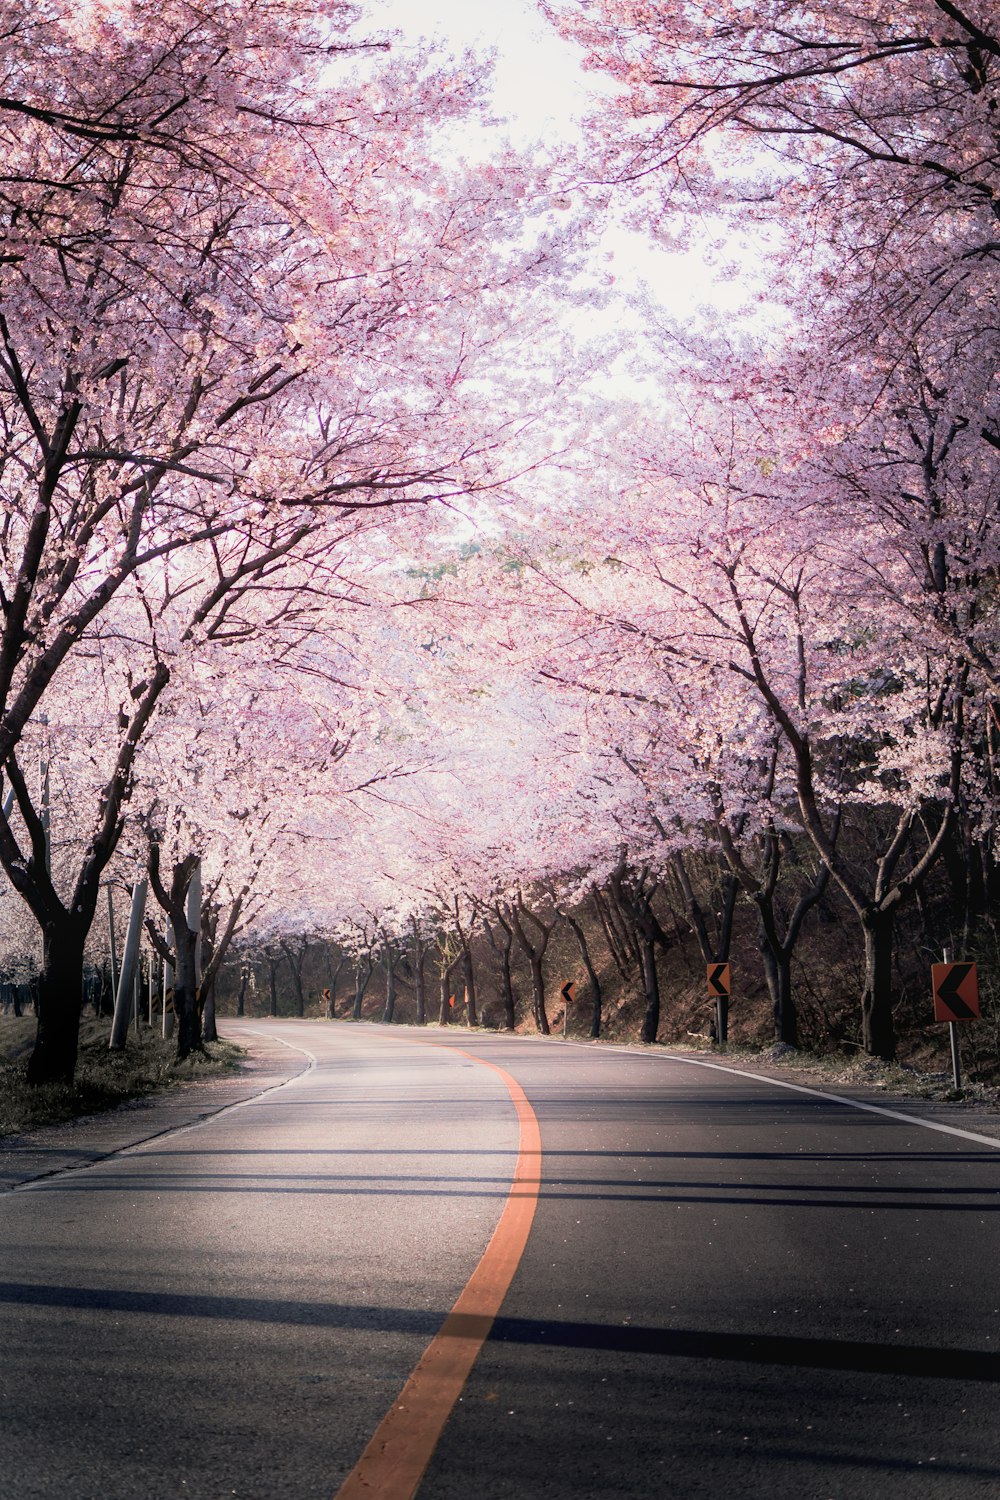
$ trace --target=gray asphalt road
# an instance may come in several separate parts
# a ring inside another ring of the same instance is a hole
[[[420,1491],[421,1499],[733,1495],[801,1500],[995,1497],[1000,1491],[1000,1291],[997,1268],[1000,1150],[733,1075],[653,1057],[457,1033],[447,1044],[500,1064],[521,1082],[542,1124],[544,1186],[531,1237],[498,1323],[447,1426]],[[0,1493],[6,1500],[174,1497],[316,1500],[333,1495],[473,1268],[503,1207],[514,1163],[518,1128],[501,1078],[458,1054],[413,1042],[413,1031],[294,1022],[276,1032],[314,1053],[318,1064],[279,1092],[122,1156],[5,1196],[0,1203]]]

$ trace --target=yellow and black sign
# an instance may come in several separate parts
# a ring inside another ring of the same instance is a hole
[[[731,967],[728,962],[711,964],[707,965],[707,991],[710,998],[729,998],[731,994]]]
[[[932,984],[935,1020],[948,1022],[978,1018],[980,1014],[977,969],[975,963],[969,962],[932,964]]]

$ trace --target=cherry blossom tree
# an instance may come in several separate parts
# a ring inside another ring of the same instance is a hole
[[[546,317],[544,292],[572,237],[550,230],[551,211],[522,171],[447,164],[435,145],[435,128],[477,104],[478,78],[416,58],[395,62],[386,38],[363,36],[352,6],[297,3],[66,5],[54,0],[41,7],[4,6],[0,123],[5,155],[0,378],[4,519],[0,540],[0,763],[16,795],[23,836],[0,828],[0,855],[53,942],[54,925],[77,924],[50,1002],[72,1013],[76,991],[69,974],[92,917],[95,884],[117,838],[136,751],[172,669],[161,647],[132,674],[117,764],[107,785],[83,887],[66,904],[46,883],[40,822],[17,763],[17,746],[59,677],[92,658],[105,614],[117,601],[145,610],[153,635],[189,611],[175,639],[259,629],[242,606],[251,587],[262,593],[285,560],[344,554],[353,536],[383,510],[420,513],[430,502],[488,489],[538,456],[524,383],[502,394],[496,377],[532,322]],[[39,1054],[33,1077],[72,1075],[70,1043]]]

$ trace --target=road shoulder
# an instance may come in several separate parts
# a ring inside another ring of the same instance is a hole
[[[934,1124],[1000,1140],[1000,1091],[974,1088],[962,1099],[935,1097],[924,1090],[939,1082],[911,1069],[891,1068],[869,1059],[842,1070],[796,1061],[793,1053],[775,1057],[768,1054],[716,1053],[677,1050],[677,1054],[739,1073],[751,1073],[779,1084],[792,1084],[827,1096],[834,1095],[866,1105],[902,1112]],[[912,1073],[913,1087],[907,1085],[908,1073]]]
[[[288,1081],[308,1066],[305,1057],[273,1038],[241,1032],[236,1040],[247,1052],[239,1071],[224,1077],[204,1079],[177,1085],[162,1093],[127,1102],[111,1110],[48,1126],[0,1141],[0,1192],[65,1171],[86,1167],[126,1149],[211,1116]]]

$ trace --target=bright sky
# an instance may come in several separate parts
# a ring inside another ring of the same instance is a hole
[[[608,87],[597,75],[585,73],[580,67],[578,49],[560,39],[539,14],[531,0],[385,0],[373,0],[373,19],[401,32],[409,39],[433,37],[456,55],[467,49],[496,52],[495,109],[510,122],[505,130],[516,141],[573,139],[575,120],[587,112],[595,94]],[[604,233],[602,247],[613,257],[612,272],[623,287],[642,281],[668,313],[689,322],[697,305],[709,305],[728,312],[747,307],[747,286],[738,279],[723,279],[707,262],[707,249],[697,247],[685,252],[669,252],[640,233],[617,227]],[[749,277],[763,287],[766,275],[761,262],[762,246],[750,243],[729,247],[729,258],[740,261]],[[707,226],[703,237],[706,243],[712,235]]]
[[[512,132],[526,138],[570,133],[572,118],[586,107],[587,93],[596,81],[587,78],[577,66],[575,49],[561,40],[539,16],[531,0],[417,0],[374,0],[379,10],[385,10],[387,22],[412,39],[428,35],[442,40],[454,53],[469,48],[479,51],[497,51],[495,103],[498,113],[510,117]]]

